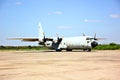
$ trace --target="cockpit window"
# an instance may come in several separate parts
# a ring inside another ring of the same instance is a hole
[[[90,40],[89,36],[88,38],[87,36],[86,40]]]

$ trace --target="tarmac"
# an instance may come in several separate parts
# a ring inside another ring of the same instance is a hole
[[[85,52],[77,50],[76,51],[68,52],[65,51],[61,52],[50,51],[52,50],[48,51],[0,51],[0,80],[120,80],[120,50],[112,50],[98,51],[94,50],[91,52]]]

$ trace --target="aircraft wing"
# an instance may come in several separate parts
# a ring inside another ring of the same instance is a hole
[[[31,42],[40,41],[38,42],[43,42],[43,39],[35,38],[9,38],[9,40],[18,40]],[[53,41],[53,38],[45,38],[46,41]]]
[[[105,40],[107,38],[95,38],[98,40]]]
[[[37,38],[9,38],[9,40],[18,40],[31,42],[39,41],[39,39]],[[42,42],[42,39],[41,40]]]

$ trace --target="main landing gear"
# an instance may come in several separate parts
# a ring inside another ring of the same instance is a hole
[[[87,49],[83,49],[83,51],[87,52],[91,52],[91,49],[89,48]],[[61,52],[63,50],[61,49],[56,49],[56,52]],[[66,49],[66,51],[72,51],[72,49]]]
[[[56,49],[56,52],[61,52],[63,50],[61,49]]]
[[[72,49],[66,49],[66,51],[72,51]]]
[[[56,52],[61,52],[63,50],[61,49],[56,49]],[[66,49],[66,51],[72,51],[72,49]]]
[[[89,49],[83,49],[83,51],[87,52],[91,52],[91,49],[87,48]]]

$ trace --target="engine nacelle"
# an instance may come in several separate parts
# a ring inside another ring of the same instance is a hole
[[[39,42],[38,44],[40,45],[44,45],[44,42]]]
[[[51,48],[52,48],[52,43],[54,42],[50,41],[46,41],[45,44],[46,47]]]

